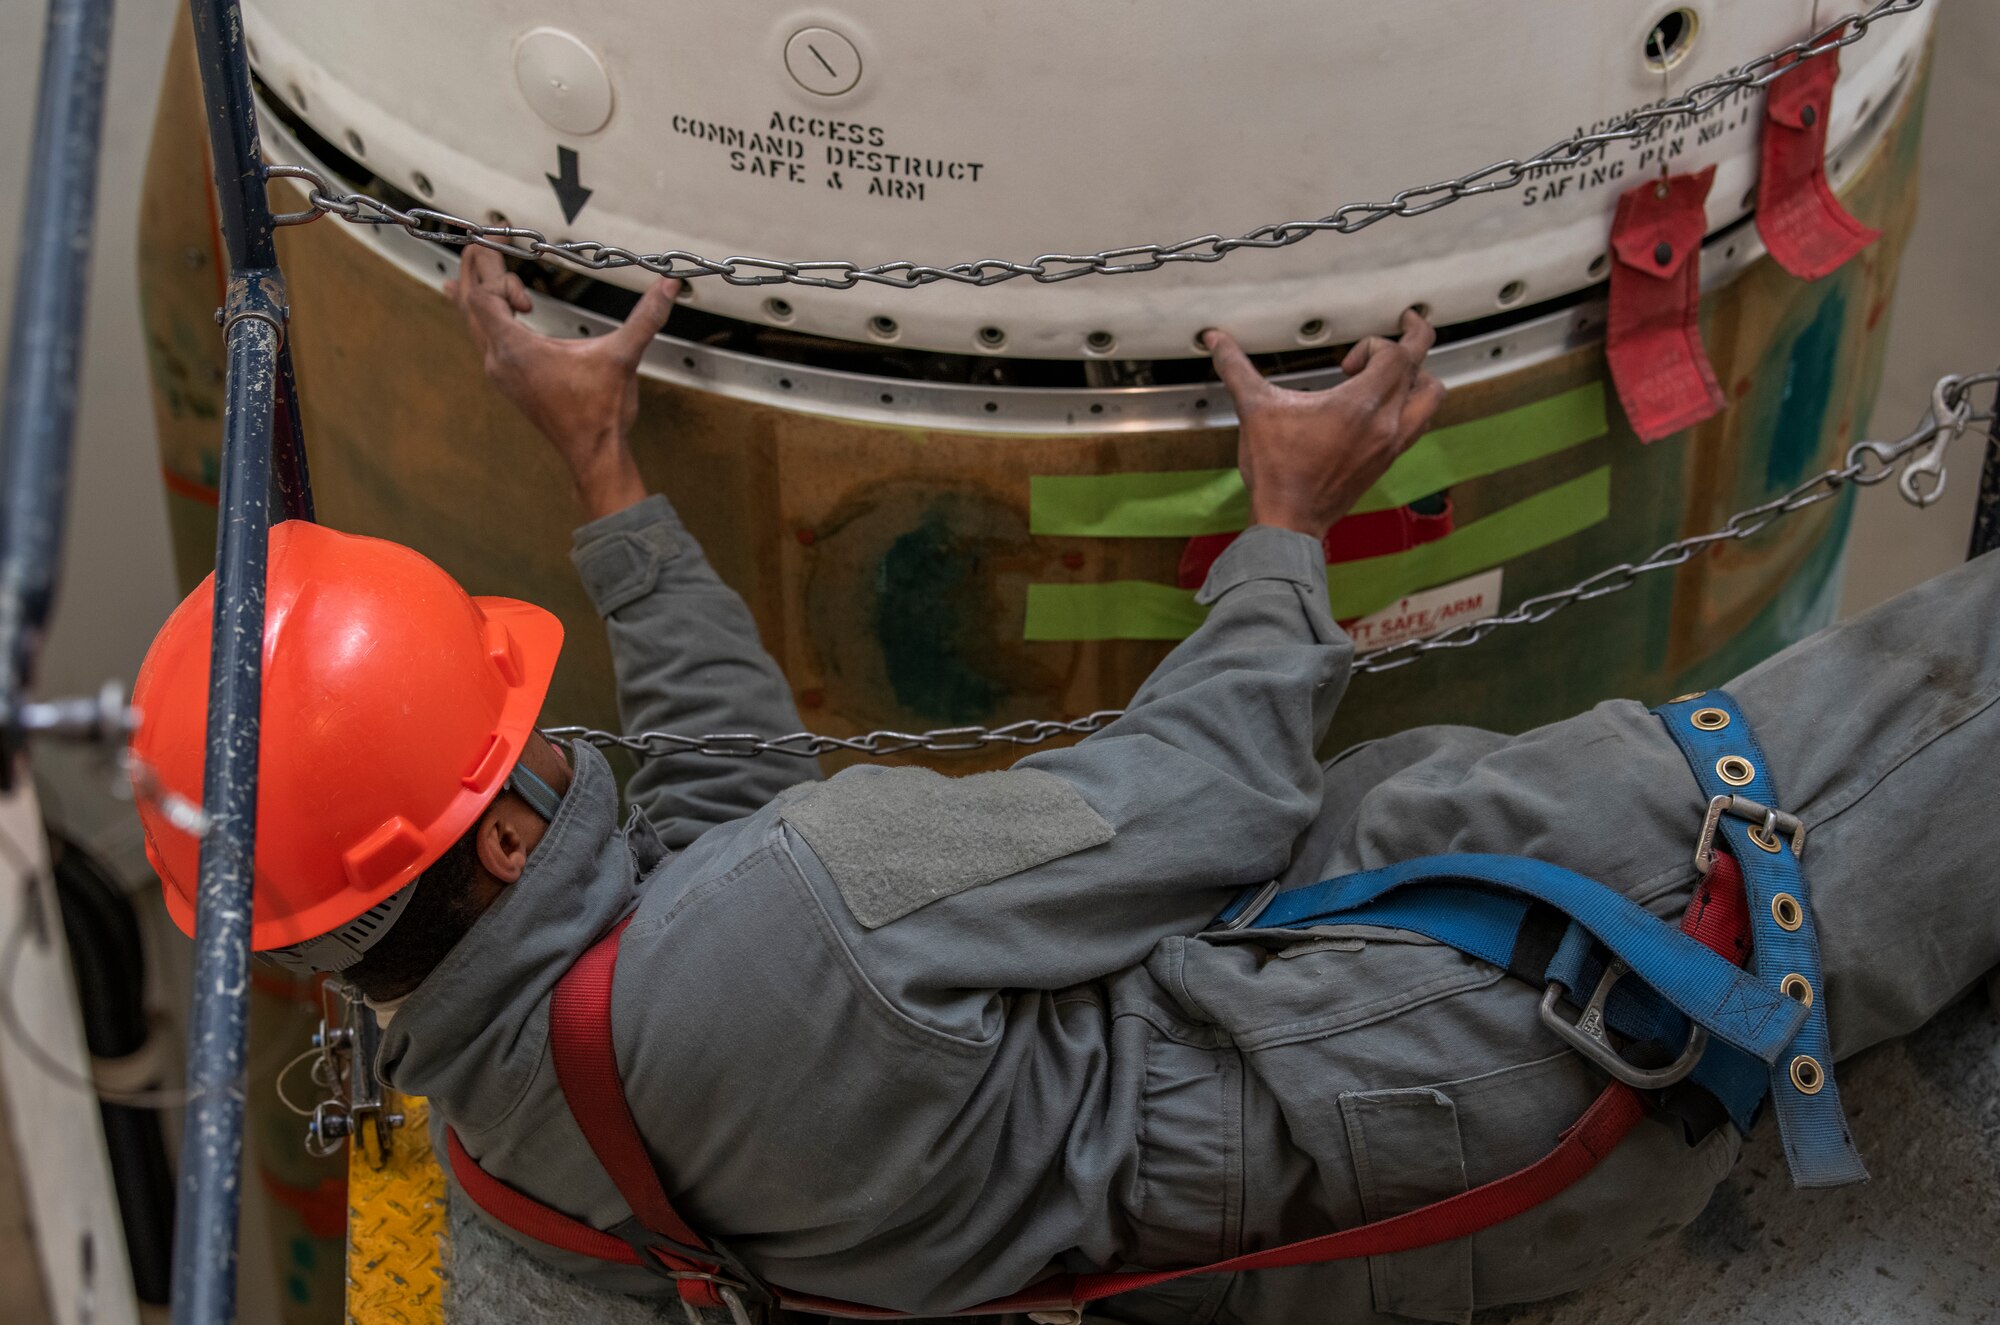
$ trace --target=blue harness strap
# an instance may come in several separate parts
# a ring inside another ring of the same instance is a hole
[[[1336,924],[1375,924],[1415,931],[1505,968],[1514,964],[1514,951],[1533,900],[1555,908],[1631,967],[1636,977],[1681,1014],[1721,1040],[1772,1065],[1796,1036],[1808,1010],[1772,992],[1751,975],[1615,891],[1585,876],[1542,861],[1500,855],[1458,854],[1422,858],[1277,894],[1253,923],[1259,928],[1297,928]],[[1392,905],[1371,905],[1404,888],[1412,891]]]
[[[1638,979],[1615,982],[1601,1000],[1603,1021],[1629,1040],[1687,1045],[1690,1022],[1713,1036],[1689,1077],[1718,1100],[1738,1127],[1747,1133],[1766,1094],[1773,1096],[1793,1181],[1801,1187],[1834,1186],[1867,1177],[1848,1132],[1834,1082],[1817,943],[1806,885],[1793,842],[1778,830],[1777,795],[1763,754],[1734,700],[1719,691],[1679,699],[1655,711],[1688,759],[1704,792],[1714,798],[1709,821],[1742,869],[1752,935],[1752,969],[1746,972],[1614,890],[1580,874],[1534,859],[1476,854],[1432,856],[1286,891],[1248,890],[1215,922],[1219,928],[1301,929],[1335,925],[1377,926],[1420,933],[1537,984],[1558,986],[1577,1004],[1599,989],[1615,959]],[[1569,924],[1558,940],[1551,936],[1562,918]]]
[[[1416,888],[1345,912],[1282,925],[1260,917],[1257,928],[1298,928],[1334,924],[1380,927],[1418,933],[1507,970],[1540,987],[1558,982],[1578,1004],[1598,987],[1608,965],[1586,929],[1572,924],[1546,964],[1521,959],[1532,947],[1531,917],[1536,904],[1522,897],[1446,883]],[[1740,1132],[1749,1133],[1766,1093],[1769,1063],[1719,1038],[1712,1040],[1688,1078],[1720,1103]],[[1631,1041],[1655,1043],[1672,1051],[1688,1042],[1690,1020],[1645,985],[1626,980],[1614,988],[1604,1013],[1611,1028]]]
[[[1818,941],[1805,877],[1791,840],[1769,819],[1759,824],[1725,813],[1715,825],[1741,867],[1751,920],[1753,969],[1764,988],[1783,991],[1806,1011],[1803,1024],[1770,1071],[1770,1088],[1793,1181],[1799,1187],[1827,1187],[1865,1180],[1867,1175],[1846,1123],[1834,1077]],[[1735,700],[1722,690],[1686,696],[1654,710],[1689,762],[1703,793],[1710,797],[1742,797],[1774,810],[1781,805],[1766,757]]]

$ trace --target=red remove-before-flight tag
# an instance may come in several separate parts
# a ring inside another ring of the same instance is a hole
[[[1612,233],[1613,257],[1606,350],[1613,379],[1627,417],[1642,441],[1654,442],[1713,417],[1727,404],[1704,347],[1700,330],[1700,250],[1706,227],[1705,204],[1716,173],[1712,165],[1703,172],[1646,182],[1621,196]]]
[[[1768,85],[1761,151],[1761,171],[1756,218],[1759,232],[1773,258],[1789,273],[1808,282],[1830,275],[1879,238],[1882,232],[1864,225],[1845,209],[1833,193],[1826,172],[1826,146],[1832,99],[1841,68],[1837,51],[1796,64]]]

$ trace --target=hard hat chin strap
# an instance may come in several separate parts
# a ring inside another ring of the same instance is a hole
[[[421,880],[421,876],[334,931],[294,945],[260,952],[254,955],[297,974],[336,973],[354,966],[386,934],[402,913]],[[552,821],[561,806],[562,797],[544,780],[521,764],[516,765],[503,786],[516,794],[545,821]]]
[[[517,764],[506,780],[505,788],[519,796],[545,821],[552,821],[560,807],[562,798],[549,784],[522,764]]]

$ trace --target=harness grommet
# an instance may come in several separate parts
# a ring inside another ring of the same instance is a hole
[[[1780,993],[1810,1009],[1814,1000],[1814,993],[1810,981],[1799,973],[1789,973],[1780,981]]]
[[[1717,761],[1715,768],[1717,775],[1727,784],[1738,787],[1747,786],[1756,779],[1756,770],[1749,760],[1739,755],[1726,755]]]
[[[1722,730],[1730,725],[1731,717],[1725,710],[1711,707],[1697,710],[1690,716],[1690,723],[1699,730],[1712,732]]]
[[[1669,701],[1670,704],[1680,704],[1690,702],[1704,697],[1709,692],[1703,691],[1698,691],[1679,696]]]
[[[1825,1086],[1825,1073],[1816,1059],[1809,1055],[1800,1055],[1791,1061],[1789,1073],[1792,1083],[1802,1094],[1815,1095]]]
[[[1802,927],[1804,918],[1802,907],[1798,900],[1789,893],[1780,892],[1773,896],[1770,909],[1774,920],[1780,928],[1788,932],[1796,932]]]
[[[1747,830],[1747,835],[1755,846],[1770,854],[1778,854],[1783,848],[1785,842],[1774,833],[1766,833],[1761,825],[1752,825]]]

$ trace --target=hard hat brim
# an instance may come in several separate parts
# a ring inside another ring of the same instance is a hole
[[[370,879],[365,887],[346,889],[280,920],[257,917],[253,923],[253,949],[260,950],[290,946],[339,928],[415,879],[464,835],[505,786],[505,775],[518,762],[544,704],[564,638],[563,624],[552,612],[520,600],[486,596],[472,599],[492,624],[503,628],[511,642],[519,679],[510,683],[487,755],[452,802],[420,831],[424,847],[398,868]],[[192,938],[195,931],[195,909],[177,889],[164,889],[165,908],[177,927]]]

